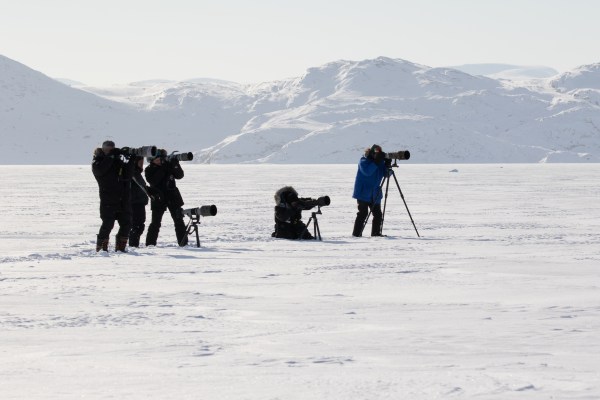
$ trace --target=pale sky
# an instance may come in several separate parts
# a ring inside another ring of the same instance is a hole
[[[544,65],[563,71],[585,64],[600,62],[600,0],[307,0],[290,1],[260,0],[101,0],[0,0],[0,53],[53,77],[68,78],[92,85],[104,85],[158,78],[177,80],[204,77],[251,83],[301,76],[306,69],[340,59],[359,60],[381,56],[400,58],[434,67],[475,63],[504,63],[520,65]]]

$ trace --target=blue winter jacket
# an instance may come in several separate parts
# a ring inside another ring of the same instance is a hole
[[[387,172],[387,168],[384,161],[377,165],[373,160],[363,156],[358,163],[358,169],[355,182],[353,197],[358,200],[375,204],[380,204],[383,197],[382,191],[380,186],[383,179]]]

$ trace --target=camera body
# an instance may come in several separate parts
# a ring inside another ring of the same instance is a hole
[[[183,209],[183,214],[192,219],[197,219],[201,216],[215,216],[217,213],[217,209],[216,205],[204,205],[204,206],[188,209]]]
[[[330,204],[330,200],[329,196],[323,196],[315,199],[311,198],[299,198],[300,206],[303,210],[308,210],[318,206],[319,207],[329,206]]]

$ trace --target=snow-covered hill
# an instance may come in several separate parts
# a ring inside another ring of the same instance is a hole
[[[256,116],[236,135],[201,153],[200,160],[223,162],[353,162],[368,143],[376,142],[391,150],[410,149],[413,155],[412,162],[487,162],[598,161],[600,153],[600,107],[582,96],[555,91],[548,85],[536,89],[509,85],[493,79],[470,75],[448,68],[431,68],[400,60],[379,58],[359,62],[341,61],[310,69],[303,77],[272,89],[270,98],[257,92],[258,104],[272,103],[280,105],[276,111]]]
[[[107,138],[113,138],[120,146],[137,146],[152,144],[172,150],[188,151],[197,150],[213,145],[231,134],[238,132],[246,121],[245,113],[241,117],[237,115],[238,109],[236,98],[245,94],[231,86],[206,83],[202,84],[169,82],[143,82],[109,90],[100,89],[84,91],[61,83],[10,59],[0,56],[0,130],[4,151],[1,164],[75,164],[88,163],[94,148]]]
[[[454,162],[600,162],[600,64],[585,66],[564,74],[528,82],[501,80],[472,75],[450,68],[432,68],[398,59],[381,58],[359,61],[338,61],[310,69],[299,78],[252,85],[205,79],[177,82],[161,80],[139,82],[106,88],[66,86],[7,58],[0,57],[0,129],[10,152],[1,163],[86,163],[94,147],[107,137],[115,138],[117,144],[133,146],[151,144],[171,150],[194,151],[198,162],[238,163],[242,162],[299,163],[354,163],[365,147],[377,142],[389,150],[409,149],[413,156],[409,162],[441,163]]]
[[[488,63],[486,64],[468,64],[450,67],[472,75],[479,75],[497,79],[520,80],[524,80],[550,78],[560,73],[552,68],[544,66],[523,66],[517,65]]]

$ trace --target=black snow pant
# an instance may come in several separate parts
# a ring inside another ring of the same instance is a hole
[[[101,201],[100,210],[100,216],[102,223],[98,235],[98,239],[101,240],[108,239],[116,220],[119,224],[119,230],[116,235],[121,238],[128,238],[131,225],[131,211],[130,207],[122,207],[118,204],[103,204]]]
[[[145,229],[146,213],[146,204],[132,204],[132,220],[131,229],[129,235],[129,246],[134,247],[139,247],[140,238]]]
[[[146,242],[146,246],[152,245],[156,245],[161,225],[162,218],[167,208],[168,208],[174,222],[177,241],[179,246],[183,246],[187,245],[188,240],[186,228],[183,218],[183,211],[181,207],[176,207],[169,205],[159,206],[153,209],[152,210],[152,219],[147,231]]]
[[[358,210],[354,226],[353,232],[353,236],[359,237],[362,236],[363,228],[370,208],[373,217],[372,224],[371,236],[381,236],[382,222],[382,215],[381,204],[375,204],[358,200]]]

